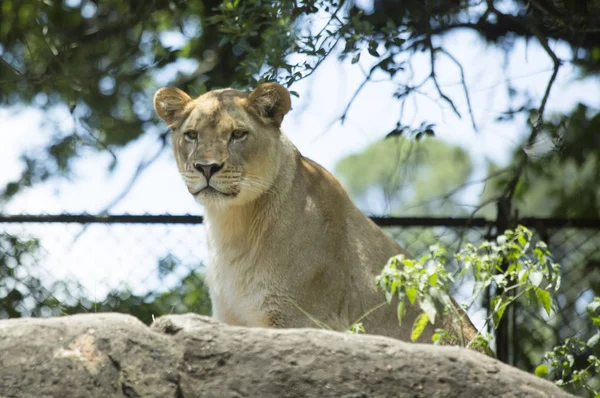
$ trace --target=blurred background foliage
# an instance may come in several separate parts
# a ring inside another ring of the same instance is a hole
[[[457,206],[453,201],[455,195],[467,182],[473,171],[473,167],[469,154],[462,148],[448,144],[440,140],[423,138],[418,141],[398,135],[373,144],[360,153],[348,156],[338,162],[335,171],[358,204],[376,214],[394,214],[412,216],[464,216],[468,214],[463,207]],[[383,209],[373,209],[373,203],[383,203]]]
[[[577,65],[580,79],[600,74],[600,0],[375,0],[371,2],[335,0],[285,0],[268,2],[260,0],[153,0],[134,2],[119,0],[1,0],[0,5],[0,106],[18,111],[28,106],[44,110],[53,135],[43,144],[22,154],[23,173],[0,190],[0,208],[31,186],[54,179],[74,178],[73,159],[102,151],[112,157],[107,168],[113,171],[119,161],[119,150],[143,136],[152,136],[163,148],[168,146],[167,133],[154,115],[151,98],[158,87],[171,84],[195,95],[223,86],[247,89],[264,80],[277,81],[293,90],[295,83],[313,74],[327,58],[337,57],[340,62],[358,65],[361,58],[371,57],[372,63],[359,90],[372,82],[373,74],[384,74],[397,86],[392,98],[401,104],[416,95],[424,84],[434,84],[438,100],[459,112],[437,82],[436,62],[444,56],[462,67],[443,47],[441,38],[456,30],[470,30],[509,56],[518,40],[537,41],[553,61],[555,73],[563,64]],[[511,106],[499,114],[489,116],[501,122],[525,117],[524,136],[508,168],[489,163],[484,173],[485,191],[470,213],[460,204],[462,190],[473,182],[471,176],[476,171],[466,151],[435,139],[436,127],[424,121],[418,128],[403,125],[401,118],[389,137],[339,161],[336,171],[354,198],[366,211],[416,216],[481,214],[493,219],[499,199],[511,202],[510,217],[528,215],[600,218],[600,111],[582,103],[567,112],[550,114],[545,109],[547,94],[541,100],[506,83]],[[0,317],[45,316],[86,311],[124,311],[149,322],[154,314],[192,311],[209,314],[210,306],[201,274],[192,270],[176,287],[165,293],[133,294],[127,290],[111,292],[101,303],[85,298],[73,301],[60,291],[76,291],[77,287],[58,283],[48,289],[38,278],[25,274],[21,267],[38,248],[37,240],[0,234]],[[565,265],[574,284],[597,272],[597,251],[586,246],[591,253]],[[412,56],[428,54],[432,71],[424,82],[416,82],[406,78]],[[563,308],[573,308],[587,287],[583,285],[562,297]],[[68,109],[74,127],[64,128],[52,115],[57,108]],[[552,40],[571,47],[570,59],[559,59],[552,49]],[[156,268],[166,275],[176,266],[177,259],[166,259]],[[593,295],[600,295],[600,281],[591,277]],[[349,104],[340,118],[342,123],[350,112],[361,113]],[[366,209],[371,202],[384,203],[380,209]],[[547,93],[551,92],[554,78],[549,79]],[[460,116],[470,118],[477,131],[473,114]],[[584,235],[569,238],[584,241]],[[563,317],[575,316],[565,310]]]
[[[0,233],[0,319],[26,317],[44,317],[93,312],[119,312],[131,314],[147,324],[152,323],[153,317],[166,314],[192,312],[209,315],[211,311],[210,302],[203,275],[196,264],[187,268],[192,269],[169,291],[148,291],[142,295],[133,293],[127,289],[112,290],[99,301],[94,297],[87,297],[83,289],[74,281],[55,281],[50,284],[43,277],[31,272],[31,267],[35,267],[40,249],[39,241],[35,239],[25,239],[6,233]],[[182,266],[181,261],[172,256],[167,256],[159,261],[157,271],[161,280],[176,268]]]

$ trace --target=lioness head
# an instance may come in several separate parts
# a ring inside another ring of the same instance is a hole
[[[249,94],[232,89],[211,91],[195,99],[179,89],[167,87],[159,89],[154,96],[154,106],[160,118],[164,120],[172,131],[172,142],[177,164],[189,192],[203,205],[241,204],[252,200],[264,193],[270,191],[281,162],[279,146],[281,135],[280,126],[284,116],[289,110],[291,105],[289,92],[282,86],[274,83],[264,83]]]

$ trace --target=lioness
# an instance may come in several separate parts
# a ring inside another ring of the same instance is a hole
[[[404,252],[400,246],[357,209],[340,183],[320,165],[303,156],[282,132],[280,126],[291,105],[289,92],[281,85],[266,82],[248,94],[232,89],[215,90],[194,99],[177,88],[161,88],[154,96],[154,108],[172,131],[172,141],[177,165],[190,193],[205,209],[209,254],[206,277],[215,318],[228,324],[245,326],[291,328],[323,326],[343,331],[385,300],[374,280],[390,257]],[[409,340],[413,322],[421,311],[415,306],[408,307],[400,328],[395,305],[385,305],[363,318],[365,332]],[[460,332],[447,316],[439,325],[470,340],[476,330],[466,317]],[[436,327],[429,325],[419,341],[429,342]]]

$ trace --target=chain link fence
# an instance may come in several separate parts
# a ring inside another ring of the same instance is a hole
[[[201,216],[111,216],[105,217],[64,215],[60,216],[0,216],[0,319],[15,317],[42,317],[91,312],[114,311],[129,313],[146,322],[151,322],[152,317],[170,313],[196,312],[210,314],[210,303],[203,278],[203,268],[207,258],[205,232]],[[600,290],[600,223],[594,221],[522,219],[520,223],[532,229],[538,239],[544,240],[553,254],[555,261],[562,265],[563,279],[561,290],[557,297],[557,311],[550,316],[521,307],[515,309],[513,331],[508,349],[514,364],[529,371],[541,362],[544,353],[571,335],[585,340],[594,332],[585,312],[585,307]],[[373,219],[415,257],[425,253],[431,244],[439,243],[453,253],[465,242],[477,243],[497,235],[494,222],[480,219],[382,218]],[[479,303],[469,311],[477,326],[482,327],[486,311],[485,303]],[[467,302],[471,289],[467,280],[453,292],[458,302]]]

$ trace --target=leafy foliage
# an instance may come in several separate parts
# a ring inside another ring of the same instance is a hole
[[[22,265],[29,261],[31,253],[36,251],[39,247],[39,243],[36,239],[22,240],[7,234],[0,234],[0,319],[20,317],[24,315],[35,315],[40,316],[48,313],[58,304],[44,288],[40,279],[23,277]],[[26,303],[28,298],[34,300],[36,304],[34,308],[27,308]]]
[[[463,309],[469,309],[482,295],[487,288],[491,286],[495,289],[496,293],[490,305],[486,322],[497,327],[506,309],[523,297],[529,299],[523,303],[546,311],[549,316],[552,307],[551,294],[560,288],[560,266],[551,261],[550,253],[543,242],[537,242],[533,247],[531,243],[532,233],[524,227],[520,226],[513,230],[508,230],[497,238],[496,242],[485,241],[478,246],[468,244],[454,257],[460,264],[459,276],[471,275],[474,282],[472,299],[463,305]],[[417,260],[408,259],[401,255],[391,258],[377,279],[378,286],[385,292],[386,301],[390,303],[395,296],[398,300],[398,318],[401,323],[405,306],[418,304],[423,313],[415,322],[411,339],[415,342],[421,334],[427,322],[435,323],[436,316],[443,314],[459,321],[461,314],[450,297],[449,290],[455,279],[445,266],[447,257],[445,250],[437,246],[432,246],[429,253]],[[471,341],[465,341],[459,335],[457,341],[463,346],[470,346],[477,343],[486,346],[491,338],[481,333]],[[434,342],[438,342],[451,331],[439,330],[434,336]]]
[[[86,310],[90,312],[120,312],[132,315],[139,319],[143,322],[149,324],[157,317],[162,315],[187,313],[191,312],[203,315],[211,315],[211,306],[207,288],[204,282],[204,275],[196,271],[192,271],[183,278],[178,284],[168,291],[162,293],[148,292],[142,295],[135,295],[127,291],[113,291],[101,302],[92,302],[87,304]],[[75,306],[61,309],[63,314],[80,313],[82,309]]]
[[[126,290],[109,292],[106,298],[99,302],[92,301],[85,296],[82,289],[68,282],[55,282],[49,285],[33,271],[32,267],[34,257],[40,248],[37,240],[33,239],[23,240],[9,234],[0,234],[0,319],[26,317],[31,316],[42,317],[92,312],[123,312],[134,316],[146,323],[150,323],[154,317],[171,313],[195,312],[206,315],[210,314],[210,302],[203,275],[193,270],[187,275],[171,290],[163,293],[149,292],[142,295],[136,295]],[[170,271],[163,267],[169,260],[165,260],[159,271],[163,276]],[[170,258],[169,266],[173,268],[173,258]]]
[[[600,297],[595,297],[593,301],[587,306],[587,312],[590,319],[597,329],[595,334],[588,339],[586,343],[576,338],[567,338],[563,343],[545,354],[544,358],[551,368],[550,370],[546,364],[542,364],[537,367],[535,372],[537,376],[549,378],[554,381],[558,385],[572,392],[578,393],[589,392],[595,397],[599,397],[598,386],[598,380],[593,378],[600,374],[600,359],[595,355],[593,350],[597,347],[600,340]]]
[[[570,61],[585,68],[586,74],[598,71],[600,63],[599,32],[588,29],[600,14],[598,1],[543,1],[541,8],[524,1],[514,1],[513,13],[503,12],[502,2],[393,0],[375,1],[371,7],[343,0],[284,0],[275,2],[230,0],[215,0],[183,2],[162,0],[135,3],[119,0],[96,2],[81,0],[5,0],[0,8],[0,61],[0,106],[27,105],[48,111],[50,116],[58,109],[68,110],[73,118],[73,127],[62,127],[55,121],[52,137],[41,147],[23,156],[24,174],[4,189],[4,199],[10,199],[22,189],[56,176],[68,175],[74,158],[88,149],[110,153],[115,163],[118,159],[117,150],[145,134],[158,135],[151,107],[151,96],[158,86],[172,84],[197,95],[210,89],[228,86],[249,87],[261,80],[277,80],[289,87],[316,71],[324,60],[334,55],[359,67],[369,64],[365,85],[376,75],[386,77],[398,86],[393,96],[401,103],[417,93],[427,84],[432,84],[437,96],[459,114],[453,99],[444,94],[436,78],[436,60],[442,57],[453,59],[439,43],[443,36],[459,29],[469,29],[491,43],[509,51],[515,43],[515,37],[534,38],[543,45],[551,38],[559,39],[578,49]],[[411,56],[423,52],[430,54],[431,74],[424,82],[410,80]],[[419,138],[433,133],[433,126],[425,121],[412,132]],[[401,134],[406,126],[400,121],[391,134]],[[533,106],[523,107],[516,113],[530,111]]]
[[[578,104],[570,114],[554,114],[541,125],[542,132],[533,144],[522,143],[514,154],[515,160],[525,152],[529,158],[528,166],[522,179],[515,189],[515,205],[522,215],[544,217],[567,217],[600,218],[600,144],[600,114],[583,104]],[[501,174],[487,185],[482,201],[485,202],[500,195],[509,182],[511,174]],[[498,173],[498,167],[491,164],[489,174],[491,176]]]
[[[378,286],[385,292],[386,302],[391,303],[394,297],[398,297],[398,319],[401,324],[406,305],[413,305],[417,302],[424,314],[415,321],[411,339],[416,342],[428,321],[434,323],[437,314],[447,312],[445,311],[453,306],[448,291],[449,284],[454,282],[453,277],[448,272],[444,266],[446,259],[444,255],[445,251],[441,247],[431,246],[429,254],[425,255],[418,260],[409,259],[402,255],[391,258],[377,279]]]
[[[497,238],[495,242],[485,241],[477,247],[468,243],[464,249],[456,255],[456,259],[464,265],[460,275],[471,271],[475,282],[472,302],[478,298],[490,285],[494,284],[497,293],[491,303],[493,325],[497,327],[507,307],[523,296],[545,310],[549,316],[551,309],[551,294],[559,290],[561,281],[559,265],[551,261],[551,255],[544,242],[538,242],[532,247],[531,242],[532,234],[526,227],[520,226],[513,230],[508,230]]]

